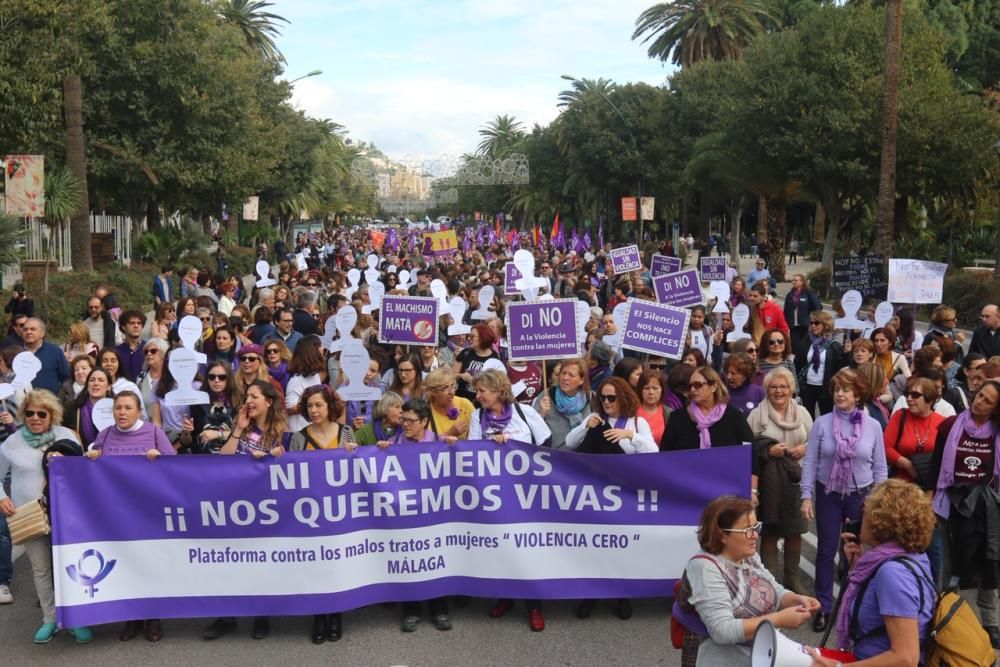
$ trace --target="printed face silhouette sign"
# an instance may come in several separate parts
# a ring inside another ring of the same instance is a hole
[[[361,277],[361,273],[358,269],[354,268],[348,271],[347,275],[349,283],[349,287],[345,291],[345,295],[349,303],[351,300],[353,295],[358,289]]]
[[[728,333],[726,337],[727,341],[732,342],[738,340],[751,338],[751,334],[744,332],[744,326],[750,321],[750,314],[749,307],[745,304],[739,304],[732,310],[732,319],[734,326],[734,330]]]
[[[463,335],[468,335],[471,331],[471,326],[463,323],[463,319],[469,305],[460,297],[456,296],[450,301],[448,313],[452,316],[453,323],[448,326],[448,336]]]
[[[407,290],[408,284],[410,277],[410,272],[405,269],[398,272],[398,282],[397,289]]]
[[[193,315],[188,315],[183,317],[178,325],[178,335],[184,347],[194,352],[198,363],[207,363],[207,358],[205,354],[196,351],[195,347],[202,334],[202,324],[198,317]]]
[[[432,296],[437,299],[439,303],[439,311],[444,312],[448,310],[449,304],[447,299],[448,293],[444,282],[439,279],[435,279],[431,283],[430,287]]]
[[[209,403],[209,396],[207,392],[197,390],[193,385],[194,380],[198,370],[198,361],[194,351],[182,346],[171,351],[168,363],[169,370],[177,383],[177,388],[167,393],[164,398],[164,404],[169,405],[196,405]]]
[[[308,270],[308,265],[303,252],[295,255],[296,263],[297,267],[299,271],[304,271]]]
[[[356,310],[353,306],[347,305],[343,305],[337,312],[333,319],[339,338],[332,341],[328,348],[331,352],[342,351],[345,344],[348,340],[355,340],[353,337],[353,329],[357,323],[358,315]]]
[[[878,305],[875,311],[875,323],[876,327],[883,327],[887,325],[894,315],[894,307],[891,302],[885,301]]]
[[[856,290],[850,290],[845,292],[841,300],[842,307],[844,311],[844,317],[835,320],[835,328],[844,330],[859,329],[863,329],[869,324],[858,319],[857,314],[863,302],[863,298],[860,292]]]
[[[256,263],[255,268],[256,273],[259,277],[255,284],[259,288],[268,287],[277,284],[276,280],[270,276],[271,268],[268,262],[264,260],[261,260]]]
[[[15,375],[11,384],[15,392],[16,391],[23,389],[34,380],[41,369],[41,362],[32,352],[24,351],[16,355],[12,363],[12,369]]]
[[[521,249],[515,252],[513,262],[514,266],[520,273],[522,277],[515,281],[515,286],[522,294],[526,300],[531,301],[538,297],[537,296],[539,289],[544,288],[549,286],[549,281],[545,278],[535,277],[535,259],[533,254],[529,250]]]
[[[323,345],[327,350],[331,350],[336,337],[337,331],[336,316],[332,317],[328,317],[324,326],[324,331],[321,337],[321,341]]]
[[[376,281],[369,283],[369,289],[368,291],[372,309],[375,310],[379,309],[386,290],[384,282]]]
[[[471,319],[476,320],[484,320],[491,319],[496,316],[495,312],[490,310],[495,294],[495,288],[491,285],[485,285],[479,289],[479,299],[480,305],[478,309],[471,314]]]
[[[338,388],[337,393],[345,400],[379,400],[383,393],[379,387],[369,387],[363,382],[369,369],[371,360],[368,351],[359,339],[350,339],[344,342],[340,360],[342,371],[347,379],[347,385]]]
[[[716,299],[716,303],[712,310],[713,313],[723,313],[730,312],[727,303],[731,293],[729,284],[723,281],[712,281],[709,287],[710,294]]]
[[[102,431],[115,423],[113,412],[113,406],[114,400],[111,398],[102,398],[94,404],[92,411],[92,420],[94,425],[98,432]]]

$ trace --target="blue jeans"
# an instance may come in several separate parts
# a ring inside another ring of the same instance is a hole
[[[0,585],[9,585],[13,574],[12,551],[12,543],[5,515],[0,514]]]

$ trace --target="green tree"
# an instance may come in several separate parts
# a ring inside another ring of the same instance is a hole
[[[652,40],[648,50],[649,57],[686,67],[702,60],[736,59],[751,41],[775,20],[772,7],[761,0],[675,0],[651,6],[638,17],[632,39],[637,40],[644,35],[643,44]]]
[[[496,159],[508,156],[516,142],[524,136],[524,125],[513,116],[503,115],[498,115],[479,130],[479,134],[482,138],[477,148],[476,154],[481,157]]]
[[[277,26],[279,22],[288,23],[286,18],[265,10],[274,4],[260,0],[220,0],[218,11],[223,20],[239,29],[245,40],[247,47],[252,51],[259,54],[266,60],[283,63],[285,59],[273,40],[282,34]]]

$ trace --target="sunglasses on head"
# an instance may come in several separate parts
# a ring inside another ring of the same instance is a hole
[[[49,413],[44,410],[34,410],[26,409],[24,413],[26,417],[36,417],[43,419],[47,418]]]

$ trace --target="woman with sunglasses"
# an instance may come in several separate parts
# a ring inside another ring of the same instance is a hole
[[[89,459],[94,460],[104,456],[139,455],[145,456],[151,462],[163,455],[175,455],[176,451],[163,431],[153,424],[143,421],[140,398],[133,392],[125,391],[115,397],[113,406],[114,424],[101,432],[91,447],[85,454]],[[145,631],[147,642],[156,643],[162,638],[162,630],[160,619],[128,620],[118,635],[119,641],[128,641],[134,638],[145,624]]]
[[[830,381],[834,374],[847,365],[849,359],[841,344],[833,338],[834,324],[832,315],[821,310],[811,313],[809,321],[810,337],[804,340],[796,355],[796,364],[802,405],[814,416],[818,405],[820,415],[825,415],[833,410],[834,401],[830,391]]]
[[[310,335],[302,338],[297,345],[289,366],[290,378],[287,385],[285,395],[285,407],[289,416],[288,423],[289,430],[293,432],[299,432],[307,426],[306,415],[302,412],[300,400],[306,389],[317,385],[326,384],[328,380],[324,347],[318,335]]]
[[[401,425],[403,400],[399,395],[391,391],[386,391],[374,407],[372,421],[355,432],[355,440],[358,445],[376,445],[381,448],[389,446]]]
[[[63,419],[63,425],[72,429],[77,433],[85,451],[96,439],[99,432],[93,420],[93,408],[97,402],[112,395],[112,380],[110,375],[104,368],[95,368],[87,376],[84,388],[68,406]]]
[[[15,515],[17,508],[44,496],[45,483],[43,461],[47,450],[66,444],[81,453],[79,438],[71,429],[57,425],[63,420],[62,407],[54,395],[46,390],[34,390],[26,395],[20,407],[17,422],[23,425],[0,445],[0,479],[5,479],[10,472],[10,497],[4,491],[4,487],[0,483],[0,512],[8,517]],[[58,631],[56,616],[53,578],[51,537],[47,535],[28,540],[23,546],[31,566],[35,589],[42,615],[42,624],[34,635],[33,643],[42,644],[50,642]],[[93,634],[87,627],[69,629],[78,644],[92,642]]]
[[[736,446],[753,441],[753,434],[742,414],[728,402],[729,394],[720,376],[710,367],[704,366],[692,372],[689,382],[689,402],[686,408],[672,412],[668,421],[661,448],[665,451],[706,448],[717,446]]]
[[[758,352],[757,359],[757,365],[759,372],[765,376],[772,370],[779,367],[786,368],[794,377],[796,371],[794,362],[793,349],[791,343],[791,338],[779,329],[768,329],[757,343]],[[797,381],[793,386],[793,396],[798,394]]]
[[[283,341],[277,340],[269,340],[262,345],[264,352],[264,358],[268,374],[279,383],[283,391],[286,389],[290,376],[288,366],[293,355]]]
[[[866,379],[855,371],[844,369],[837,372],[829,381],[835,409],[817,419],[810,433],[803,468],[801,483],[801,511],[806,521],[816,520],[818,538],[815,588],[822,610],[814,619],[813,628],[817,633],[825,630],[830,620],[833,598],[834,561],[844,520],[860,520],[864,501],[872,486],[887,479],[886,455],[882,430],[878,422],[859,409],[862,399],[870,390]]]
[[[807,528],[799,510],[800,499],[801,461],[805,457],[807,438],[814,422],[804,408],[793,401],[794,376],[786,367],[778,367],[768,373],[764,381],[765,399],[747,416],[748,425],[755,436],[753,446],[759,469],[758,490],[758,515],[764,524],[764,532],[761,537],[761,559],[771,573],[778,578],[778,540],[784,540],[784,571],[782,582],[786,588],[798,592],[806,590],[800,580],[801,536]]]
[[[423,375],[421,357],[417,354],[410,354],[402,357],[397,363],[395,369],[390,370],[391,376],[388,389],[401,396],[404,401],[416,398],[424,398],[422,384]]]
[[[242,347],[238,356],[239,368],[236,375],[237,381],[241,386],[244,396],[252,384],[257,381],[265,382],[271,385],[280,395],[284,396],[284,389],[280,383],[271,376],[266,365],[263,360],[263,346],[252,344]],[[275,341],[268,341],[267,345],[273,345]]]
[[[231,369],[226,362],[216,361],[209,364],[205,374],[206,380],[205,387],[209,396],[210,404],[190,406],[190,418],[184,419],[180,436],[182,448],[199,453],[217,454],[231,433],[235,412],[242,403],[242,396]]]
[[[687,665],[733,666],[750,664],[752,641],[759,625],[766,621],[780,629],[800,628],[819,607],[818,600],[788,590],[776,581],[757,556],[757,542],[762,527],[751,501],[733,496],[723,496],[706,505],[699,522],[698,539],[701,550],[687,562],[673,607],[673,615],[686,631],[681,663]]]
[[[286,430],[287,422],[282,395],[266,380],[253,381],[245,395],[244,403],[237,412],[233,429],[219,453],[225,455],[247,455],[259,460],[268,456],[281,457],[290,445],[291,434]],[[218,618],[202,633],[205,639],[214,640],[235,630],[237,626],[235,618]],[[270,635],[269,617],[255,616],[251,638],[263,639]]]
[[[137,378],[136,382],[143,405],[148,406],[146,410],[150,410],[155,387],[161,376],[166,354],[169,349],[166,339],[153,337],[146,342],[143,349],[144,357],[144,365]]]

